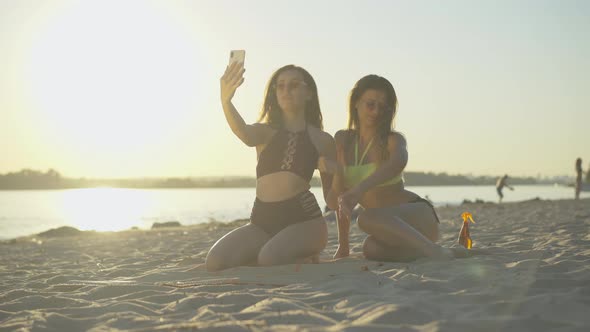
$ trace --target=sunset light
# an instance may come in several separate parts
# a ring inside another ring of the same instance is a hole
[[[195,71],[199,63],[198,52],[178,27],[154,6],[142,1],[118,1],[116,12],[98,2],[82,1],[63,8],[58,12],[46,12],[46,17],[34,32],[28,53],[22,60],[27,70],[26,84],[28,93],[27,101],[31,106],[32,129],[43,136],[42,144],[58,147],[51,152],[54,159],[69,159],[73,153],[81,157],[91,150],[96,169],[105,169],[105,175],[118,176],[113,164],[126,157],[134,156],[145,160],[155,148],[172,143],[178,130],[188,123],[194,110],[191,91],[198,90],[195,80]]]
[[[297,0],[0,0],[0,331],[247,331],[302,330],[325,331],[589,331],[590,291],[590,149],[587,142],[590,130],[590,1],[520,0],[420,0]]]
[[[138,190],[114,188],[90,188],[86,189],[69,190],[63,193],[61,205],[55,208],[60,209],[66,223],[81,230],[114,231],[129,229],[133,227],[142,225],[142,215],[144,217],[153,203],[150,198],[149,192]]]

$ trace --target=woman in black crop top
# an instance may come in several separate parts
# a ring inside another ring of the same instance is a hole
[[[293,263],[308,260],[317,261],[319,254],[327,245],[327,228],[320,209],[314,195],[309,191],[311,178],[318,165],[325,165],[325,159],[334,160],[336,156],[334,139],[322,130],[322,120],[316,84],[311,75],[303,68],[292,65],[282,67],[273,74],[267,86],[261,116],[258,123],[247,125],[231,102],[237,88],[244,82],[243,74],[245,70],[242,63],[230,64],[221,78],[221,101],[226,119],[233,133],[248,146],[256,147],[258,158],[256,170],[257,180],[256,196],[249,223],[230,232],[217,241],[210,250],[206,259],[206,267],[210,272],[242,265],[272,265]],[[333,177],[321,166],[320,171],[325,198]]]

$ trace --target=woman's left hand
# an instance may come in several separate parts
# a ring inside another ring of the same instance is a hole
[[[352,189],[345,192],[338,197],[338,206],[340,213],[347,217],[347,218],[352,219],[352,212],[362,197],[362,193],[354,189]]]

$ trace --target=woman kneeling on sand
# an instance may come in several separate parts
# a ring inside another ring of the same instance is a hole
[[[404,189],[402,174],[408,160],[405,137],[392,129],[393,120],[396,114],[398,101],[393,85],[385,78],[375,75],[368,75],[359,80],[350,93],[348,130],[338,131],[335,136],[338,164],[331,167],[335,174],[327,201],[330,208],[338,211],[338,226],[339,246],[334,258],[349,256],[349,231],[352,209],[359,203],[364,209],[359,215],[357,221],[359,228],[370,235],[364,240],[363,251],[366,259],[388,261],[407,261],[422,257],[452,258],[452,252],[436,244],[439,237],[439,221],[433,206],[426,200],[414,193]]]
[[[234,134],[249,147],[256,147],[258,159],[256,170],[257,183],[256,196],[249,223],[230,232],[217,241],[210,250],[206,259],[207,270],[214,271],[248,264],[267,265],[287,264],[310,258],[316,260],[327,243],[327,227],[315,197],[310,191],[310,181],[319,161],[325,159],[335,160],[336,152],[333,138],[322,130],[322,118],[316,84],[311,75],[303,68],[292,65],[282,67],[273,74],[267,86],[260,122],[250,125],[246,124],[231,101],[237,88],[242,84],[244,69],[242,63],[232,63],[221,78],[221,99],[225,116]],[[325,198],[331,185],[332,175],[320,171]]]

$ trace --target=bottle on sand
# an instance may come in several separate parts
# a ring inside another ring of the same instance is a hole
[[[473,223],[475,223],[472,217],[472,214],[468,212],[464,212],[461,216],[463,220],[463,222],[459,235],[458,242],[466,248],[471,250],[473,242],[470,236],[469,227],[469,220]]]

